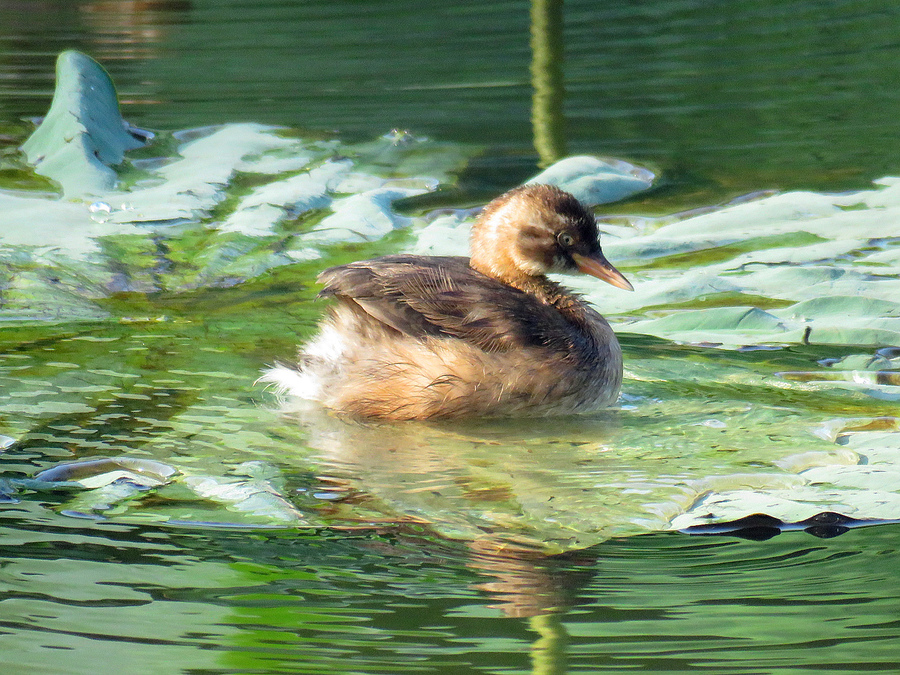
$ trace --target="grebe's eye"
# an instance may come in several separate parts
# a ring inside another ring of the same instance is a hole
[[[567,248],[572,246],[576,242],[573,236],[567,232],[562,232],[557,237],[558,241],[562,246]]]

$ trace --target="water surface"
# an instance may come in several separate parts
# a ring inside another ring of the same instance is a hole
[[[52,89],[53,58],[65,48],[80,48],[103,62],[117,82],[129,119],[138,125],[170,130],[215,123],[250,121],[337,132],[345,138],[369,138],[397,127],[436,138],[489,148],[471,169],[465,186],[481,195],[514,185],[531,175],[538,159],[533,146],[530,20],[527,3],[450,1],[427,7],[404,0],[357,2],[255,2],[204,0],[125,2],[44,0],[0,6],[0,108],[5,122],[45,113]],[[900,49],[895,39],[900,11],[875,0],[850,3],[758,0],[718,5],[713,12],[705,2],[627,2],[605,5],[585,0],[569,0],[562,16],[561,123],[567,151],[623,157],[660,167],[683,201],[702,204],[710,195],[737,194],[765,189],[854,187],[895,170],[898,132],[895,78]]]
[[[2,633],[5,672],[115,673],[127,662],[130,673],[187,672],[545,673],[592,672],[754,673],[828,669],[839,673],[894,672],[896,661],[896,527],[858,530],[828,541],[802,534],[784,535],[765,542],[713,539],[699,541],[665,534],[610,541],[578,556],[550,561],[478,556],[460,548],[396,535],[251,532],[83,524],[27,506],[4,509],[4,579]],[[535,614],[550,605],[558,611]]]

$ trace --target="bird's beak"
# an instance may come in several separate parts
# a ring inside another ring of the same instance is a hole
[[[575,253],[572,256],[580,272],[593,276],[619,288],[630,291],[634,290],[632,285],[605,257],[600,251],[595,254],[590,256],[585,256]]]

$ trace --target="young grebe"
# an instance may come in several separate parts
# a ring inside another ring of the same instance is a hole
[[[273,368],[262,377],[286,393],[314,399],[337,412],[358,417],[404,420],[446,417],[571,414],[595,409],[616,401],[622,381],[622,357],[619,343],[606,320],[578,297],[544,276],[549,272],[582,271],[628,291],[633,286],[603,257],[595,217],[570,194],[549,185],[528,185],[508,192],[489,203],[471,230],[471,258],[393,255],[326,269],[318,278],[325,287],[319,296],[337,299],[317,337],[301,349],[298,364]]]

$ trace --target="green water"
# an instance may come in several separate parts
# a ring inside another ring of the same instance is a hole
[[[785,535],[766,542],[688,540],[677,535],[655,535],[608,542],[580,556],[550,562],[474,557],[467,551],[409,537],[371,534],[309,535],[104,525],[91,527],[22,507],[4,510],[4,564],[2,636],[5,672],[122,673],[196,672],[213,673],[399,673],[732,672],[895,672],[897,647],[896,528],[855,531],[831,541]],[[558,608],[554,614],[522,617],[548,605]]]
[[[897,357],[888,344],[786,343],[774,348],[720,349],[621,331],[626,368],[621,405],[586,418],[461,424],[350,425],[311,409],[288,408],[255,380],[266,365],[291,356],[322,316],[313,277],[324,266],[408,248],[442,207],[464,208],[538,172],[528,11],[525,3],[193,2],[49,2],[0,6],[0,183],[31,195],[49,185],[23,170],[11,153],[29,133],[20,117],[45,113],[52,90],[53,59],[62,48],[81,48],[103,61],[117,84],[127,119],[164,132],[152,149],[135,154],[150,164],[209,132],[166,133],[204,125],[248,121],[281,125],[318,161],[329,153],[350,157],[364,180],[437,176],[444,189],[400,205],[413,226],[373,241],[330,241],[316,230],[327,208],[294,214],[261,233],[216,231],[268,177],[245,168],[194,221],[117,229],[100,218],[88,229],[52,227],[44,241],[0,226],[0,661],[3,673],[286,673],[895,672],[899,661],[896,525],[775,536],[765,541],[666,532],[686,510],[702,522],[706,496],[767,495],[774,508],[792,496],[808,508],[797,519],[870,494],[886,520],[897,489]],[[746,2],[634,2],[603,5],[565,3],[563,82],[547,83],[557,100],[548,108],[559,151],[626,157],[662,171],[658,189],[613,209],[642,217],[768,188],[861,189],[872,179],[897,172],[896,11],[882,3]],[[623,255],[624,270],[648,284],[751,255],[830,243],[809,231],[802,212],[797,230],[671,254],[653,250]],[[774,312],[797,301],[775,280],[753,292],[708,291],[611,313],[618,324],[694,309],[751,305]],[[897,233],[885,231],[863,243],[795,263],[801,286],[826,265],[846,277],[893,278]],[[117,481],[76,484],[33,479],[48,468],[99,458],[154,462],[175,472],[158,484]],[[802,470],[864,465],[877,464],[872,474],[799,483]],[[395,127],[432,140],[410,145],[377,139]],[[305,259],[298,240],[309,234],[321,257]],[[626,302],[601,290],[601,312]],[[863,266],[874,251],[884,267]]]
[[[465,188],[484,196],[531,176],[536,159],[531,123],[532,85],[528,3],[450,1],[433,7],[406,0],[250,2],[243,0],[162,0],[142,3],[46,1],[0,7],[0,112],[4,121],[45,114],[52,89],[53,58],[65,48],[78,48],[103,61],[116,81],[131,122],[152,128],[173,130],[213,123],[249,121],[341,133],[347,139],[369,138],[394,128],[489,148],[464,177]],[[895,170],[898,151],[896,72],[900,50],[895,39],[900,10],[881,1],[833,2],[766,0],[720,3],[712,10],[705,1],[595,3],[587,0],[566,1],[562,37],[565,59],[558,94],[567,150],[627,158],[659,166],[683,200],[705,203],[709,195],[736,194],[771,188],[848,188]]]
[[[189,672],[461,672],[791,672],[828,666],[833,672],[893,671],[896,655],[896,556],[900,532],[895,526],[866,527],[829,540],[796,531],[764,542],[640,533],[662,523],[687,498],[677,476],[703,475],[727,467],[766,473],[765,454],[833,447],[810,436],[807,425],[834,414],[834,397],[812,398],[719,380],[712,372],[770,373],[822,357],[821,349],[711,353],[623,335],[625,355],[633,374],[624,387],[631,404],[587,420],[443,427],[400,425],[368,427],[280,415],[253,380],[270,353],[289,353],[298,338],[297,322],[267,321],[258,313],[238,317],[136,322],[121,325],[0,332],[5,431],[19,440],[2,458],[3,476],[13,481],[59,462],[123,456],[164,461],[186,476],[243,481],[261,463],[285,502],[274,504],[201,497],[184,483],[123,497],[98,490],[22,489],[3,508],[1,639],[5,672],[116,673]],[[840,412],[878,413],[878,405],[845,401]],[[549,559],[531,549],[538,542],[572,552]],[[695,425],[711,417],[727,421],[729,429]],[[301,515],[280,528],[287,507]],[[652,377],[668,379],[663,388],[646,384]]]

